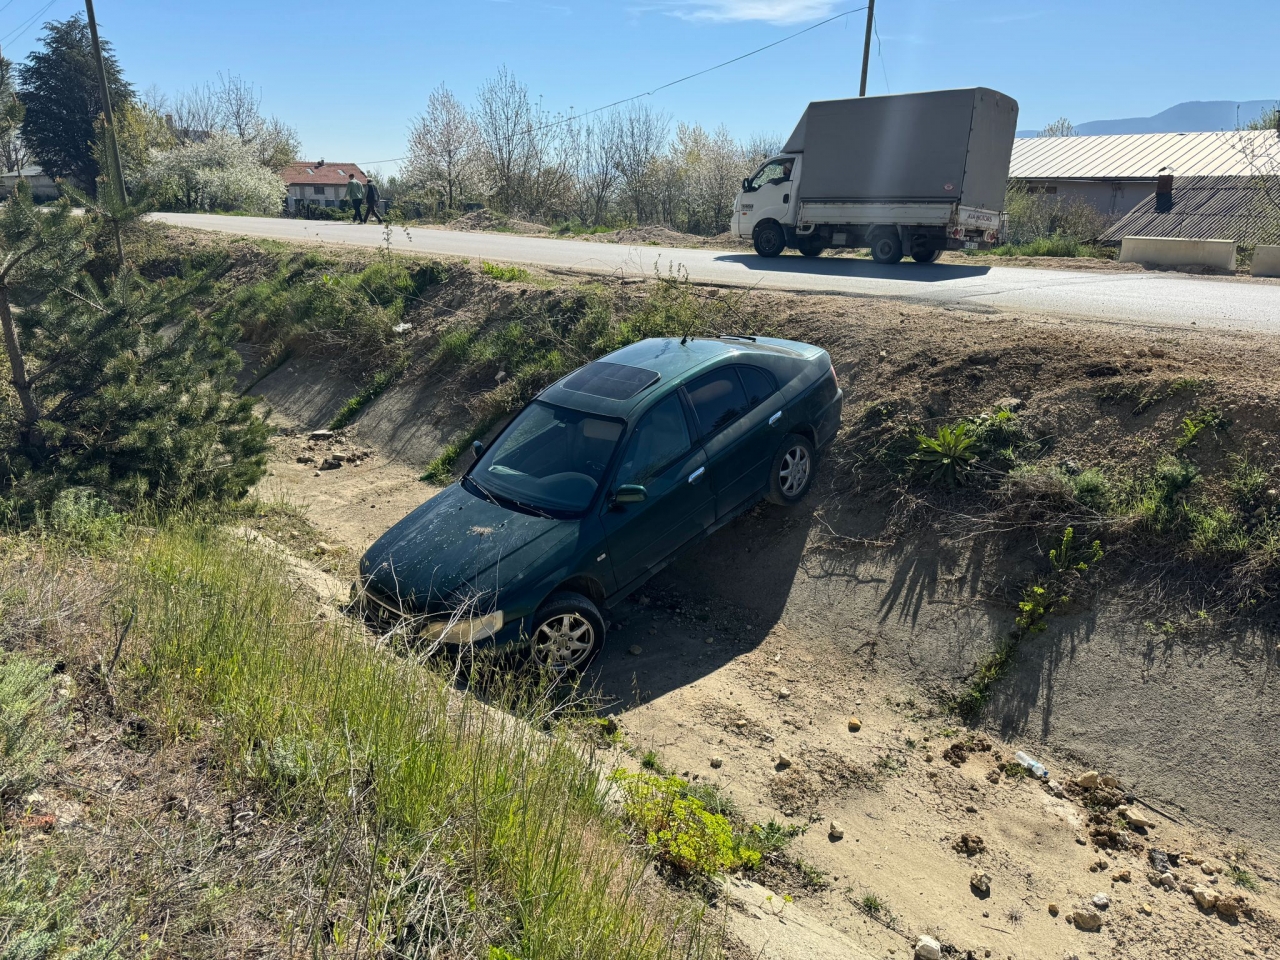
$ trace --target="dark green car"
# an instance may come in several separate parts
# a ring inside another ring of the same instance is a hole
[[[828,353],[811,345],[778,339],[722,337],[642,340],[582,367],[546,389],[503,429],[460,480],[408,515],[381,537],[362,557],[357,593],[368,616],[383,628],[406,630],[430,643],[457,646],[480,643],[527,644],[534,664],[559,671],[582,668],[604,643],[607,609],[666,566],[681,550],[703,539],[764,497],[787,506],[803,497],[813,480],[817,451],[835,435],[843,399]]]

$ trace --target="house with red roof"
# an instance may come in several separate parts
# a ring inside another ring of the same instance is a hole
[[[280,173],[288,188],[287,203],[290,210],[295,210],[298,204],[309,201],[319,206],[334,207],[345,197],[349,175],[353,173],[361,184],[365,184],[366,174],[355,163],[332,163],[322,159],[316,162],[302,161],[288,164]]]

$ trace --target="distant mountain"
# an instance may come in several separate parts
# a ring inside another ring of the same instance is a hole
[[[1137,134],[1146,133],[1206,132],[1236,129],[1237,125],[1242,126],[1276,106],[1276,100],[1254,100],[1241,102],[1227,101],[1192,101],[1180,103],[1153,116],[1147,117],[1089,121],[1075,125],[1075,132],[1079,135]],[[1035,137],[1039,130],[1018,130],[1018,137]]]

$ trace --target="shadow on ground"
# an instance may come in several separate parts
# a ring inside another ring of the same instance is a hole
[[[987,276],[991,267],[951,264],[922,264],[909,260],[893,265],[883,265],[867,260],[847,258],[824,258],[782,257],[770,259],[747,253],[733,253],[715,257],[717,262],[738,264],[757,272],[796,274],[835,277],[849,277],[930,283]]]

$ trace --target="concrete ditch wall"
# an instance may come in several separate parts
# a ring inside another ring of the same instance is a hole
[[[1231,272],[1235,270],[1236,242],[1229,240],[1196,240],[1172,238],[1142,237],[1124,237],[1122,243],[1119,261],[1124,262],[1135,262],[1166,266],[1207,266]]]

